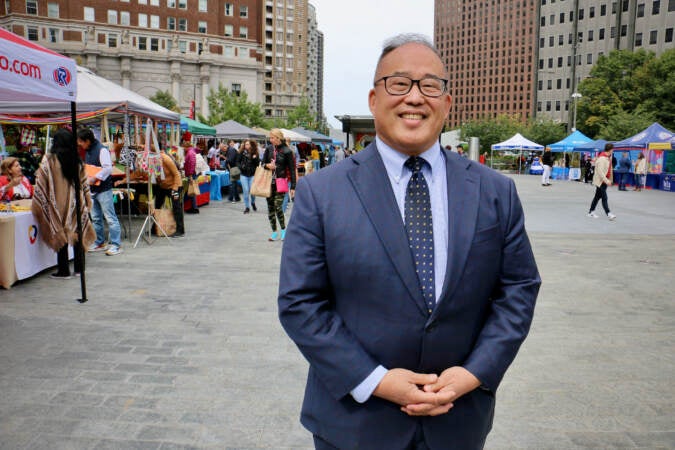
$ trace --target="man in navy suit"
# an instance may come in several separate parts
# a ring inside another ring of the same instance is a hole
[[[375,120],[376,140],[351,158],[300,179],[282,253],[278,304],[281,323],[310,364],[301,417],[302,424],[312,432],[317,449],[481,449],[492,426],[496,389],[528,332],[541,282],[524,226],[523,212],[513,181],[488,168],[441,148],[437,140],[452,105],[445,68],[433,45],[422,35],[400,35],[386,42],[377,66],[368,104]],[[413,242],[421,226],[424,245]]]

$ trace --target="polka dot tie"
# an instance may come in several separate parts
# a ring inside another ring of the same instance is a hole
[[[414,259],[416,272],[421,286],[425,303],[430,315],[435,305],[434,256],[433,225],[429,189],[421,169],[424,164],[429,164],[421,157],[410,157],[404,164],[413,172],[406,189],[405,204],[405,221],[409,244]]]

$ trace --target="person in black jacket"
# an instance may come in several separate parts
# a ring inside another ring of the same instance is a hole
[[[230,183],[229,191],[228,200],[233,203],[238,202],[241,200],[239,196],[238,186],[239,176],[233,176],[232,171],[233,167],[238,167],[239,154],[233,140],[229,140],[226,156],[227,169],[230,171]]]
[[[550,148],[546,147],[542,157],[542,164],[544,168],[542,176],[542,186],[551,186],[550,179],[553,163],[553,157]]]
[[[272,231],[269,241],[274,241],[280,238],[284,240],[286,230],[284,214],[282,208],[285,192],[278,192],[277,187],[277,179],[291,180],[287,183],[291,198],[293,197],[296,183],[296,172],[293,163],[293,152],[284,142],[284,136],[280,129],[275,128],[270,131],[270,141],[272,145],[267,147],[263,156],[263,163],[264,167],[273,171],[273,176],[271,188],[272,192],[271,196],[267,199],[268,207],[268,215]],[[281,230],[280,235],[277,231],[277,220]]]
[[[245,206],[244,214],[248,214],[251,207],[254,211],[258,211],[255,204],[255,197],[250,195],[250,189],[254,176],[256,168],[260,165],[260,159],[257,144],[254,140],[246,140],[241,144],[239,154],[239,165],[241,172],[240,179]]]

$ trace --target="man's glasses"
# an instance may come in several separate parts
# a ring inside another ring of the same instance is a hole
[[[375,81],[374,85],[383,80],[386,92],[391,95],[400,96],[408,94],[411,90],[415,83],[424,96],[436,98],[441,96],[446,92],[448,80],[443,79],[436,77],[430,76],[415,80],[405,76],[385,76]]]

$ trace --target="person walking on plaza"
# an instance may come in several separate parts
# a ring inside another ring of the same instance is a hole
[[[300,422],[313,434],[316,449],[482,449],[493,422],[496,390],[528,332],[541,282],[524,224],[524,215],[513,181],[495,171],[440,147],[438,139],[451,108],[447,72],[436,48],[422,35],[401,35],[385,42],[368,98],[376,133],[375,140],[348,160],[299,179],[294,207],[282,252],[278,301],[280,322],[310,364]]]
[[[238,178],[232,175],[232,169],[238,166],[239,157],[239,153],[237,149],[233,140],[229,140],[226,156],[227,169],[231,172],[230,182],[228,200],[232,203],[238,202],[241,200],[239,195],[238,184]]]
[[[598,201],[602,200],[602,206],[609,220],[615,220],[617,216],[610,212],[607,195],[607,187],[612,185],[612,168],[610,164],[613,151],[613,144],[607,143],[603,152],[600,153],[596,159],[593,180],[593,185],[597,188],[589,209],[588,217],[595,218],[599,217],[595,212]]]
[[[335,162],[339,162],[345,159],[345,152],[343,148],[338,146],[335,152]]]
[[[634,169],[635,177],[635,191],[641,191],[645,185],[647,170],[646,159],[643,153],[640,152],[637,159],[635,163],[635,171]]]
[[[244,200],[245,207],[244,214],[249,214],[251,207],[254,211],[258,211],[255,203],[255,197],[250,194],[250,189],[254,176],[256,168],[260,165],[260,161],[257,143],[253,140],[250,139],[243,142],[240,149],[239,166],[241,171],[240,180],[242,187],[242,193]]]
[[[109,150],[96,139],[91,129],[82,127],[77,133],[77,143],[80,150],[85,152],[85,164],[101,168],[94,176],[87,177],[92,199],[91,217],[96,233],[96,240],[89,248],[89,252],[105,251],[106,255],[113,256],[122,253],[121,244],[121,227],[114,208],[112,189],[112,164]],[[106,245],[106,238],[104,226],[104,219],[107,224],[110,244]]]
[[[183,170],[185,175],[188,179],[188,184],[193,180],[198,180],[198,174],[196,169],[197,155],[195,149],[189,141],[184,141],[183,146],[186,149],[185,154]],[[185,212],[191,214],[198,214],[199,212],[197,201],[197,195],[189,196],[188,197],[191,203],[191,208]]]
[[[183,205],[182,199],[183,197],[182,178],[175,162],[172,157],[168,155],[164,149],[160,149],[160,154],[164,178],[158,180],[158,184],[155,187],[155,209],[161,209],[167,197],[171,200],[173,214],[176,225],[176,231],[168,237],[180,238],[185,236]]]
[[[282,208],[285,192],[278,192],[276,179],[286,179],[290,175],[290,183],[288,183],[288,190],[292,197],[295,189],[296,178],[293,163],[293,153],[285,143],[283,132],[279,129],[275,128],[270,131],[270,141],[272,145],[266,148],[263,158],[263,164],[265,168],[273,171],[273,176],[271,186],[271,196],[267,198],[268,212],[268,216],[272,232],[268,240],[275,241],[279,239],[284,240],[286,232],[286,227],[284,214]],[[277,230],[277,221],[280,229],[280,234]]]
[[[547,147],[544,151],[542,158],[543,171],[542,178],[542,186],[551,186],[550,180],[553,164],[553,156],[551,150]]]
[[[621,191],[626,191],[626,185],[630,171],[632,165],[630,159],[628,152],[622,152],[619,161],[616,171],[618,178],[619,183],[618,190]]]
[[[36,186],[31,209],[39,228],[41,237],[47,246],[57,252],[57,271],[49,275],[56,279],[71,279],[71,274],[69,266],[68,249],[69,245],[74,247],[74,272],[77,276],[83,272],[83,253],[96,239],[96,234],[88,215],[92,205],[89,186],[83,163],[74,147],[74,138],[72,132],[62,128],[54,134],[51,150],[42,160],[36,174]],[[79,176],[80,187],[80,211],[82,230],[82,245],[80,245],[77,227],[76,192],[75,184]]]

